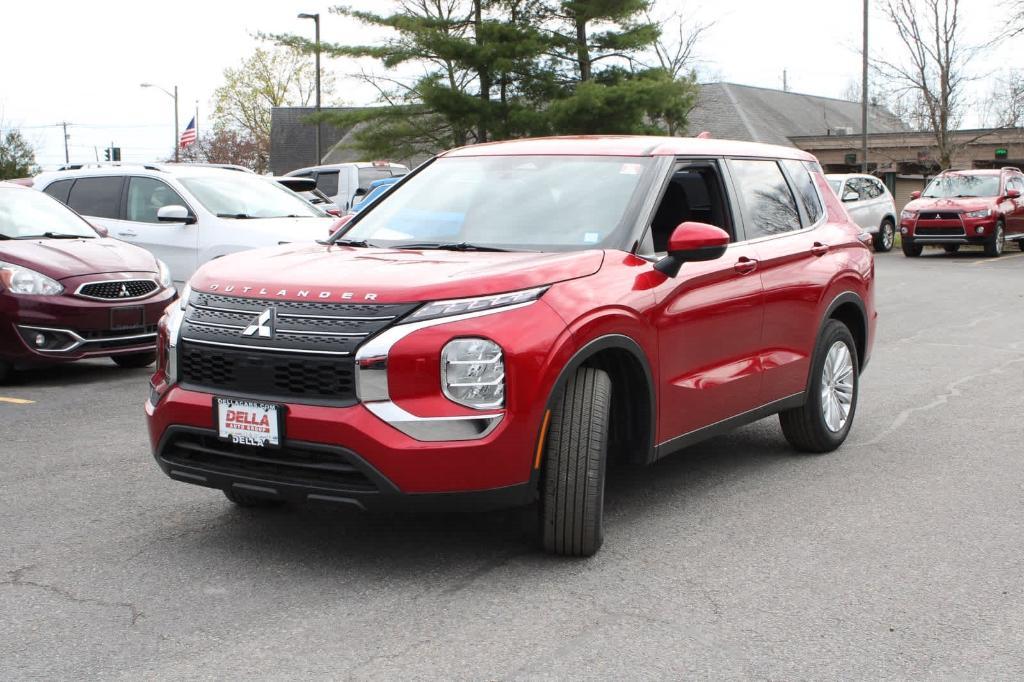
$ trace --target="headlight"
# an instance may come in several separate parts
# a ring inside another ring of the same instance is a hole
[[[539,298],[549,287],[545,286],[536,288],[508,293],[480,297],[431,302],[426,304],[411,314],[404,322],[414,322],[492,309],[530,302]]]
[[[26,295],[40,295],[49,296],[62,294],[64,290],[63,286],[53,279],[25,267],[0,261],[0,284],[13,294]]]
[[[171,288],[173,285],[173,280],[169,268],[162,260],[156,259],[157,267],[158,265],[159,281],[162,288]]]
[[[917,211],[907,210],[903,210],[901,213],[901,220],[910,220],[915,218],[917,214]]]
[[[984,218],[989,217],[992,213],[991,209],[983,209],[975,211],[967,212],[964,215],[969,218]]]
[[[441,381],[444,394],[452,401],[465,406],[477,409],[492,409],[502,407],[504,403],[504,365],[501,347],[489,340],[477,338],[464,338],[451,341],[443,348],[441,359]]]

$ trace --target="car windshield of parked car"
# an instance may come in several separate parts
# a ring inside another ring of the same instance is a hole
[[[934,178],[921,196],[931,198],[985,197],[998,195],[1000,183],[998,175],[982,175],[948,174]]]
[[[180,182],[208,211],[220,217],[241,219],[246,218],[258,219],[288,217],[325,217],[324,213],[304,200],[296,194],[273,181],[251,174],[224,171],[223,173],[182,177]]]
[[[655,164],[653,158],[581,156],[483,156],[440,158],[388,192],[385,199],[374,202],[341,237],[350,241],[364,241],[384,246],[461,244],[513,250],[574,250],[615,246],[624,227],[630,222],[627,211],[642,189]]]
[[[0,188],[0,239],[53,238],[97,238],[97,234],[88,223],[58,201],[43,193],[34,190],[10,188]]]

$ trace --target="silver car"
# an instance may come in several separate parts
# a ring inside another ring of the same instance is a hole
[[[896,213],[893,197],[883,183],[872,175],[856,174],[829,174],[825,176],[833,190],[840,199],[852,219],[865,231],[873,235],[874,249],[878,252],[887,252],[891,250],[894,242],[896,226]]]

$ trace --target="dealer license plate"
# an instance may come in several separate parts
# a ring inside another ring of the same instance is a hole
[[[232,443],[260,447],[280,447],[280,406],[272,404],[236,399],[216,398],[219,437]]]
[[[144,326],[144,308],[141,306],[129,306],[127,307],[118,307],[110,309],[111,321],[110,326],[111,330],[122,330],[137,329]]]

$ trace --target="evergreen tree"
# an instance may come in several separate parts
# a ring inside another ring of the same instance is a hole
[[[0,137],[0,180],[28,177],[38,174],[40,170],[36,163],[34,150],[19,130],[10,130],[4,136]]]

